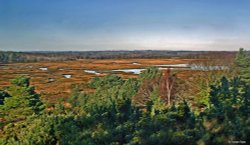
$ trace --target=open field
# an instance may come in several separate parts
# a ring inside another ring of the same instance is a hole
[[[165,65],[175,65],[170,68],[183,68],[182,64],[188,64],[194,60],[192,59],[107,59],[101,60],[87,59],[82,60],[59,62],[47,62],[25,63],[16,63],[8,64],[0,66],[0,88],[8,87],[10,80],[19,75],[28,75],[31,79],[31,85],[35,87],[37,92],[41,94],[43,99],[48,100],[52,102],[57,100],[59,98],[63,98],[68,97],[73,86],[74,85],[79,85],[80,89],[88,92],[93,91],[86,86],[87,82],[92,78],[98,76],[104,76],[110,74],[115,74],[124,78],[128,78],[137,77],[138,75],[132,72],[112,71],[110,70],[129,69],[141,69],[152,66],[157,65],[164,65],[161,67],[170,67]],[[195,72],[191,70],[176,70],[174,69],[179,77],[188,77]],[[95,75],[95,71],[97,71]],[[177,65],[180,64],[180,66]]]

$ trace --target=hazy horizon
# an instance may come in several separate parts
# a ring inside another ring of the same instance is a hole
[[[103,1],[99,0],[84,1],[80,0],[55,0],[51,1],[47,0],[14,0],[10,1],[6,0],[0,0],[0,50],[9,51],[103,51],[107,50],[112,51],[127,50],[131,51],[136,50],[161,50],[184,51],[236,51],[241,47],[250,50],[250,1],[246,0],[237,1],[233,0],[157,0],[153,1],[147,0],[140,0],[136,1],[130,0],[107,0]]]
[[[141,51],[167,51],[172,52],[170,51],[176,52],[180,52],[184,51],[183,52],[187,51],[194,52],[200,52],[198,51],[203,52],[201,51],[206,52],[217,52],[215,51],[222,52],[238,52],[240,48],[233,50],[224,50],[220,49],[208,50],[191,50],[193,49],[185,50],[177,49],[173,50],[169,49],[130,49],[132,50],[128,49],[113,49],[115,50],[107,49],[100,49],[84,50],[69,50],[71,49],[67,50],[18,50],[12,49],[14,50],[9,50],[1,49],[0,47],[0,51],[7,52],[38,52],[38,53],[40,52],[44,53],[49,52],[96,52],[94,51],[98,52],[102,52],[100,51],[107,52],[118,52],[122,51],[126,52]],[[250,51],[249,49],[245,49],[245,47],[244,50],[246,50],[248,52]]]

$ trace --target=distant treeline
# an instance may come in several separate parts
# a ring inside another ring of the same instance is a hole
[[[218,51],[220,52],[214,51],[158,51],[146,50],[142,50],[140,51],[68,51],[58,52],[54,51],[50,52],[45,51],[33,52],[18,52],[4,51],[0,51],[0,63],[24,62],[48,61],[65,61],[69,60],[88,59],[106,59],[139,58],[185,58],[189,59],[191,58],[195,59],[204,58],[221,58],[222,55],[224,59],[226,57],[234,57],[236,52],[230,51]]]

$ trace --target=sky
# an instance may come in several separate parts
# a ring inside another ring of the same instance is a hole
[[[250,51],[250,0],[0,0],[0,50],[10,51],[68,51],[111,50],[217,50],[223,50],[227,51],[238,50],[241,46]]]

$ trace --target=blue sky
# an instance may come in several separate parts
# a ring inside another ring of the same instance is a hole
[[[44,50],[42,51],[54,50],[52,51],[77,50],[81,51],[90,50],[140,50],[144,49],[171,50],[238,50],[239,46],[250,50],[250,1],[246,0],[0,0],[0,50],[31,51]]]

